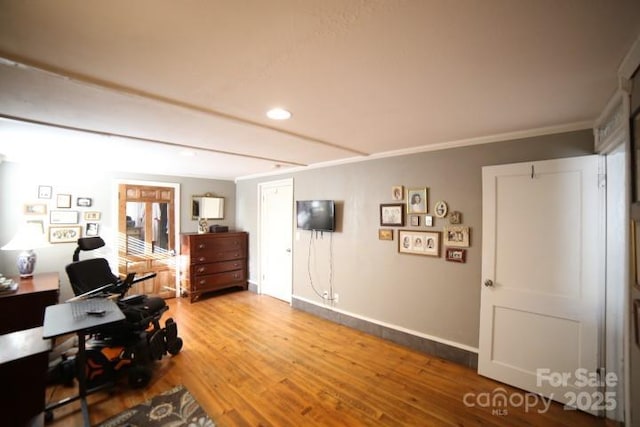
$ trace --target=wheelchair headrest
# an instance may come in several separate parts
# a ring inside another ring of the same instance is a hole
[[[77,242],[79,248],[83,251],[93,250],[101,247],[105,246],[104,240],[100,237],[87,237],[83,238],[79,238]]]
[[[87,251],[96,249],[105,246],[104,240],[100,237],[86,237],[84,238],[79,238],[77,241],[78,246],[75,250],[72,258],[74,262],[79,261],[79,255],[81,251]]]

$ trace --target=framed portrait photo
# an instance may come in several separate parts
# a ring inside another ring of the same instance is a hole
[[[423,231],[399,230],[398,235],[398,252],[402,253],[438,257],[440,256],[440,247],[441,233],[433,231]]]
[[[437,201],[434,207],[434,212],[436,217],[440,218],[444,218],[447,215],[448,211],[448,206],[446,202],[441,200],[442,201]]]
[[[420,217],[417,215],[414,215],[410,216],[410,225],[413,226],[419,226],[420,224]]]
[[[443,238],[445,246],[462,247],[470,247],[470,228],[467,226],[458,226],[446,226],[443,228],[444,240]]]
[[[446,260],[448,261],[461,263],[465,263],[466,261],[466,249],[454,248],[446,248]]]
[[[424,226],[427,227],[432,227],[433,225],[433,216],[429,215],[425,215],[424,218]]]
[[[407,214],[414,214],[427,213],[428,209],[427,188],[417,188],[413,189],[407,189],[406,194]]]
[[[380,204],[380,226],[404,226],[404,204]]]
[[[392,200],[397,201],[402,201],[404,198],[404,187],[400,185],[401,186],[393,186],[392,189]]]

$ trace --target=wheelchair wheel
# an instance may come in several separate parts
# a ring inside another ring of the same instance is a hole
[[[142,388],[148,385],[150,381],[151,377],[151,369],[146,366],[141,366],[137,365],[130,368],[128,374],[128,379],[129,385],[133,388]]]
[[[167,352],[172,355],[176,355],[180,352],[183,345],[183,341],[182,338],[178,338],[168,345]]]

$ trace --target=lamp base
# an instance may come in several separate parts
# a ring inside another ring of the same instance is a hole
[[[36,262],[36,253],[32,250],[23,250],[19,255],[17,259],[17,265],[20,276],[21,279],[28,278],[32,277]]]

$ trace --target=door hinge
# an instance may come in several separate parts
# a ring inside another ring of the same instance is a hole
[[[607,177],[606,173],[599,173],[598,176],[598,188],[606,188],[606,183]]]

